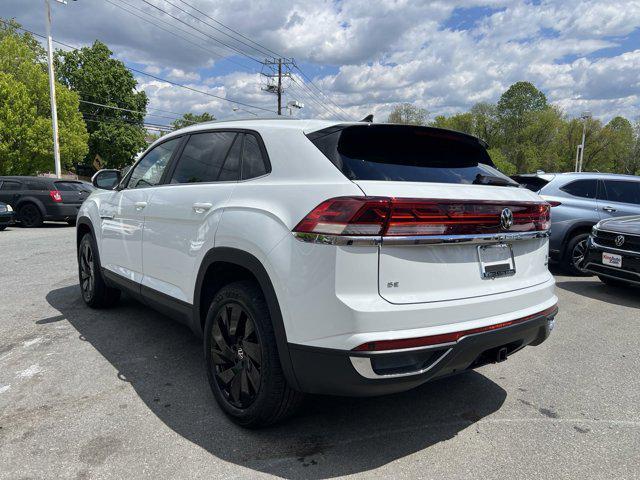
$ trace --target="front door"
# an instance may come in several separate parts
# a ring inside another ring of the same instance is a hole
[[[112,192],[101,202],[99,212],[101,219],[101,238],[100,259],[103,267],[119,275],[137,283],[142,283],[142,236],[146,210],[151,197],[161,180],[166,167],[181,141],[182,137],[171,139],[158,145],[146,153],[134,167],[124,182],[124,188]]]
[[[600,209],[601,218],[606,218],[640,214],[640,181],[606,179],[601,182],[604,186],[604,193],[598,201]]]

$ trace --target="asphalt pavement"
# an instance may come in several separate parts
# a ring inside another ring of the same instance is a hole
[[[185,327],[126,298],[110,311],[92,311],[82,303],[77,282],[74,228],[52,224],[40,229],[10,228],[0,234],[0,479],[170,478],[175,479],[280,477],[290,479],[399,477],[439,479],[499,478],[564,479],[640,479],[640,289],[618,289],[601,284],[597,278],[556,277],[561,310],[551,337],[540,346],[527,348],[502,363],[483,367],[474,372],[433,382],[406,393],[370,399],[309,397],[298,415],[279,426],[257,431],[242,430],[225,418],[214,402],[206,380],[200,342]]]

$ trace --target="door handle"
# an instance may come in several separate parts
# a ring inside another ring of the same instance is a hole
[[[197,214],[201,214],[206,212],[207,211],[212,208],[212,204],[210,203],[194,203],[192,207],[194,212]]]
[[[147,206],[147,202],[141,201],[139,202],[135,202],[135,208],[137,211],[141,211]]]
[[[608,212],[608,213],[612,213],[617,211],[616,209],[610,206],[606,206],[602,208],[602,210]]]

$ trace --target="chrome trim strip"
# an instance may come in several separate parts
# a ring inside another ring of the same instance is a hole
[[[381,242],[381,236],[350,236],[332,235],[297,232],[292,232],[295,238],[303,242],[329,245],[344,246],[378,246]]]
[[[447,355],[453,350],[449,348],[429,366],[423,369],[411,372],[393,374],[383,375],[378,374],[373,370],[370,357],[357,357],[349,356],[350,360],[355,370],[362,376],[369,379],[380,379],[404,377],[422,374],[430,370],[434,367]],[[384,353],[389,353],[388,351]]]
[[[303,242],[343,246],[375,246],[379,245],[406,246],[452,244],[477,244],[519,241],[550,237],[550,230],[545,231],[525,232],[512,232],[485,234],[463,235],[439,235],[417,236],[348,236],[293,232],[294,237]]]
[[[458,342],[447,342],[444,343],[429,345],[407,348],[396,349],[390,350],[366,351],[359,351],[354,350],[350,353],[356,356],[367,356],[384,354],[399,353],[427,350],[439,349],[455,345]]]
[[[632,250],[625,250],[614,247],[605,246],[600,244],[595,241],[593,236],[592,235],[591,240],[591,241],[594,247],[605,250],[610,250],[614,252],[624,254],[628,254],[640,256],[640,252]]]

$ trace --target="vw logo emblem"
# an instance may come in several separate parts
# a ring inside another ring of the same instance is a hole
[[[621,247],[625,242],[625,238],[623,235],[619,235],[615,238],[614,242],[616,246]]]
[[[502,230],[506,230],[510,229],[513,224],[513,215],[512,211],[508,208],[506,208],[502,210],[500,217],[500,223]]]

